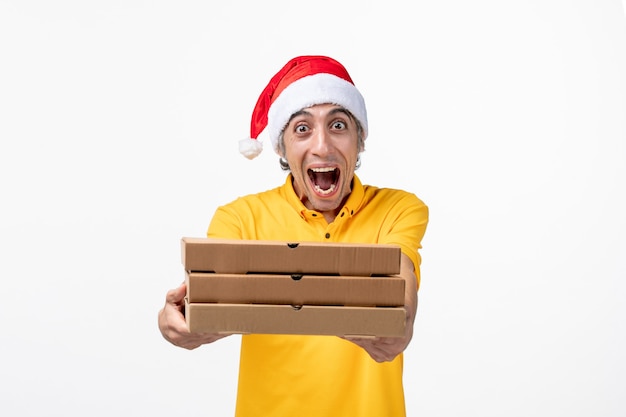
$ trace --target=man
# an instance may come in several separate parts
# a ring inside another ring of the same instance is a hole
[[[401,275],[406,281],[405,307],[407,312],[406,335],[398,338],[344,338],[327,336],[273,335],[243,335],[242,340],[236,415],[240,417],[255,416],[405,416],[405,407],[402,380],[403,352],[411,340],[417,304],[421,242],[428,220],[428,208],[414,195],[405,191],[364,186],[355,174],[368,132],[367,115],[364,101],[345,68],[338,61],[322,56],[302,56],[290,60],[271,80],[259,98],[252,115],[251,138],[240,141],[240,151],[249,158],[257,156],[262,148],[257,137],[266,130],[283,167],[290,171],[284,185],[271,190],[243,197],[217,209],[208,229],[207,237],[242,239],[396,244],[402,248]],[[167,292],[165,307],[159,312],[159,327],[164,337],[173,344],[190,350],[226,336],[221,334],[189,334],[182,312],[186,289],[184,285]]]

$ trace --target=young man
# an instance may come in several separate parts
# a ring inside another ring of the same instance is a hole
[[[405,416],[405,407],[402,380],[403,352],[411,340],[417,304],[421,241],[428,222],[428,209],[420,199],[408,192],[363,185],[355,174],[368,132],[367,115],[364,101],[345,68],[338,62],[325,56],[302,56],[290,60],[272,79],[260,96],[252,116],[251,137],[240,142],[240,151],[249,158],[257,156],[262,149],[257,137],[266,130],[283,167],[290,171],[283,185],[271,190],[239,198],[230,204],[218,208],[209,226],[207,236],[240,239],[397,244],[402,248],[401,275],[406,281],[405,307],[407,312],[406,335],[398,338],[343,338],[328,336],[273,335],[243,335],[242,340],[236,415],[240,417],[257,416]],[[226,336],[219,334],[189,334],[182,311],[186,289],[184,285],[167,292],[165,307],[159,312],[159,327],[164,337],[173,344],[190,350]]]

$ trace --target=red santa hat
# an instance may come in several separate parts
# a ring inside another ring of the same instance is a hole
[[[305,108],[320,104],[335,104],[341,106],[350,111],[363,127],[365,140],[368,131],[367,114],[364,99],[355,86],[349,74],[342,64],[331,58],[324,56],[301,56],[292,59],[272,78],[259,97],[252,114],[250,134],[250,138],[244,139],[239,142],[239,150],[247,159],[252,159],[259,155],[262,150],[262,143],[257,139],[266,129],[275,151],[278,152],[278,140],[281,133],[293,114]]]

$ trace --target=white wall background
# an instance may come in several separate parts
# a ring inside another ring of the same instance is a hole
[[[617,417],[626,414],[626,304],[626,20],[620,0],[430,1],[207,2],[203,1],[0,1],[0,407],[6,416],[118,416],[141,415],[230,416],[234,408],[239,341],[236,337],[190,352],[168,345],[157,330],[156,317],[166,291],[184,279],[178,255],[181,236],[203,236],[215,207],[240,195],[280,185],[284,178],[270,149],[250,163],[237,153],[237,140],[247,136],[251,109],[266,81],[291,57],[302,54],[328,54],[345,63],[367,100],[372,129],[359,175],[367,183],[415,191],[431,208],[431,222],[424,241],[420,309],[415,338],[405,355],[408,415],[437,417],[592,416]]]

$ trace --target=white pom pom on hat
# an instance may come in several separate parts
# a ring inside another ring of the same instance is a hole
[[[249,159],[253,159],[257,157],[261,152],[263,148],[262,144],[259,140],[250,138],[246,138],[239,141],[239,152],[244,156]]]
[[[344,66],[334,59],[324,56],[300,56],[290,60],[278,73],[274,75],[259,97],[252,114],[250,133],[250,138],[239,140],[239,150],[247,159],[253,159],[261,153],[263,147],[258,137],[267,129],[274,151],[278,153],[278,142],[279,136],[293,114],[305,108],[320,104],[335,104],[341,106],[350,111],[363,127],[365,140],[368,131],[367,114],[364,100]]]

